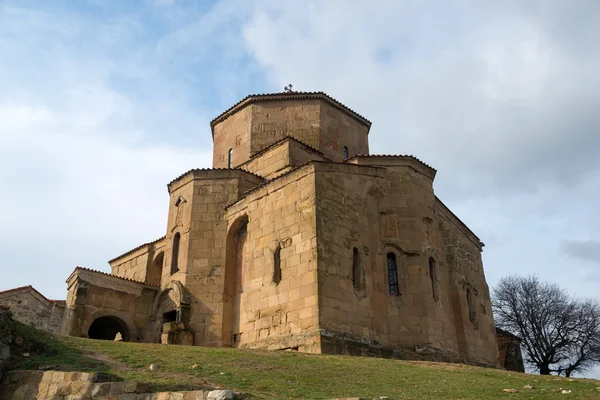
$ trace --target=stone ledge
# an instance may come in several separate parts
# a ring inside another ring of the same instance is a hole
[[[246,394],[220,390],[214,391],[204,390],[173,392],[164,392],[148,393],[149,387],[146,383],[120,381],[118,377],[104,373],[94,373],[51,371],[9,371],[0,383],[0,399],[45,399],[78,400],[166,400],[174,399],[179,400],[198,400],[221,399],[238,400],[246,398]],[[228,397],[218,397],[225,391]]]

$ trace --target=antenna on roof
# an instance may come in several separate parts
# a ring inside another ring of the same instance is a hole
[[[289,93],[293,92],[293,86],[294,85],[290,84],[284,87],[284,91],[287,93]]]

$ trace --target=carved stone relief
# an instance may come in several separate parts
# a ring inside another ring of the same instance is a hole
[[[396,214],[381,214],[382,237],[386,238],[397,239],[398,237],[398,229],[397,218]]]

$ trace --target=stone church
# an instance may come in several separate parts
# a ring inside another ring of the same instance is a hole
[[[77,267],[67,279],[68,291],[61,331],[66,335],[111,339],[118,333],[127,341],[289,350],[313,353],[367,355],[398,358],[462,361],[485,365],[498,365],[498,351],[490,298],[481,259],[482,242],[433,192],[436,170],[413,156],[369,154],[369,120],[322,92],[288,92],[245,97],[210,122],[214,146],[213,168],[189,170],[167,184],[170,201],[165,236],[139,246],[109,261],[112,274]]]

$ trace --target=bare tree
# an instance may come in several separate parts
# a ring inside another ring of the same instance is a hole
[[[526,362],[537,369],[544,375],[552,373],[569,375],[584,371],[600,361],[600,306],[593,300],[581,300],[575,299],[557,285],[539,281],[535,276],[523,277],[512,276],[502,279],[493,291],[493,306],[496,326],[521,336]]]

